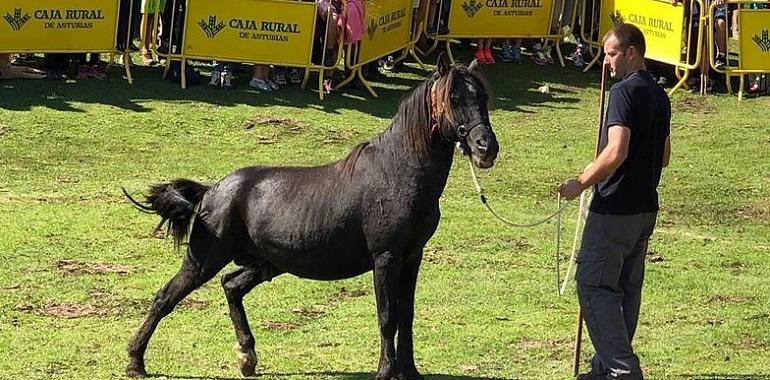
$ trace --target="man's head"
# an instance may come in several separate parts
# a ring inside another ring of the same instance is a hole
[[[605,63],[609,66],[611,77],[621,79],[631,72],[645,68],[644,57],[646,46],[644,36],[640,30],[635,26],[631,24],[624,23],[616,26],[607,33],[603,39],[603,49],[605,53]]]

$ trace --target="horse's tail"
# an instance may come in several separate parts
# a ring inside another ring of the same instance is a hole
[[[210,187],[188,179],[176,179],[171,182],[152,185],[144,203],[139,202],[129,195],[126,190],[122,189],[124,194],[133,205],[141,211],[149,213],[155,213],[161,217],[161,221],[153,232],[157,232],[168,220],[168,229],[173,236],[175,247],[179,247],[188,234],[190,224],[195,213],[195,207],[201,200],[204,194]]]

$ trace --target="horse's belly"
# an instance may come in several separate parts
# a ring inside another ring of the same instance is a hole
[[[284,271],[303,278],[322,280],[333,280],[350,278],[372,270],[372,260],[364,245],[341,242],[336,242],[329,244],[321,244],[311,247],[295,247],[278,244],[271,244],[263,250],[262,254],[274,265]]]

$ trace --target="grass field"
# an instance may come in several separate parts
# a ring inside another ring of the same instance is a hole
[[[149,236],[157,220],[130,207],[120,193],[121,186],[138,195],[150,184],[180,177],[212,183],[236,168],[253,164],[312,165],[334,161],[387,126],[401,96],[425,76],[415,65],[374,85],[381,98],[373,99],[355,86],[319,102],[314,92],[288,87],[274,94],[257,94],[247,89],[248,74],[241,73],[232,92],[195,86],[186,90],[159,80],[160,69],[135,67],[136,84],[127,85],[114,68],[108,80],[78,82],[0,81],[0,379],[110,379],[123,377],[127,343],[143,319],[153,295],[179,268],[182,254],[173,250],[171,241]],[[650,250],[641,321],[635,345],[649,379],[770,379],[770,126],[765,115],[770,99],[766,97],[738,102],[736,97],[687,95],[684,91],[673,95],[672,164],[665,172],[660,190],[662,209]],[[429,379],[569,379],[576,307],[574,284],[561,299],[556,296],[554,276],[555,222],[529,229],[511,229],[494,220],[477,200],[465,161],[458,155],[442,200],[442,222],[428,245],[416,293],[415,346],[418,369]],[[528,222],[555,210],[554,184],[578,173],[592,157],[598,116],[598,73],[558,67],[539,68],[529,63],[482,68],[496,94],[492,120],[502,148],[495,167],[480,175],[492,205],[509,218]],[[376,371],[379,344],[370,274],[338,282],[314,282],[285,275],[258,287],[245,300],[255,334],[263,379],[371,379]],[[171,379],[239,379],[232,327],[219,281],[212,281],[192,295],[161,323],[146,353],[147,371],[154,375]],[[565,244],[570,243],[577,207],[570,205],[562,228]],[[592,349],[586,340],[583,352],[584,368]],[[561,270],[565,269],[569,251],[561,249]],[[551,86],[549,95],[536,91],[543,83]]]

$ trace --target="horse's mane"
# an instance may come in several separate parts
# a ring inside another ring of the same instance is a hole
[[[452,92],[456,81],[463,77],[470,77],[489,100],[491,93],[489,86],[482,76],[475,70],[470,70],[465,65],[453,64],[445,76],[435,72],[427,79],[402,97],[389,129],[398,128],[404,128],[402,146],[414,152],[426,152],[433,138],[443,138],[449,134],[444,128],[451,128],[451,122],[454,117],[452,110],[449,106]],[[369,145],[369,141],[356,146],[342,162],[343,173],[351,174],[364,148]],[[434,93],[438,114],[434,116],[431,104],[431,92]],[[434,131],[433,126],[437,122],[440,126],[439,131]]]

